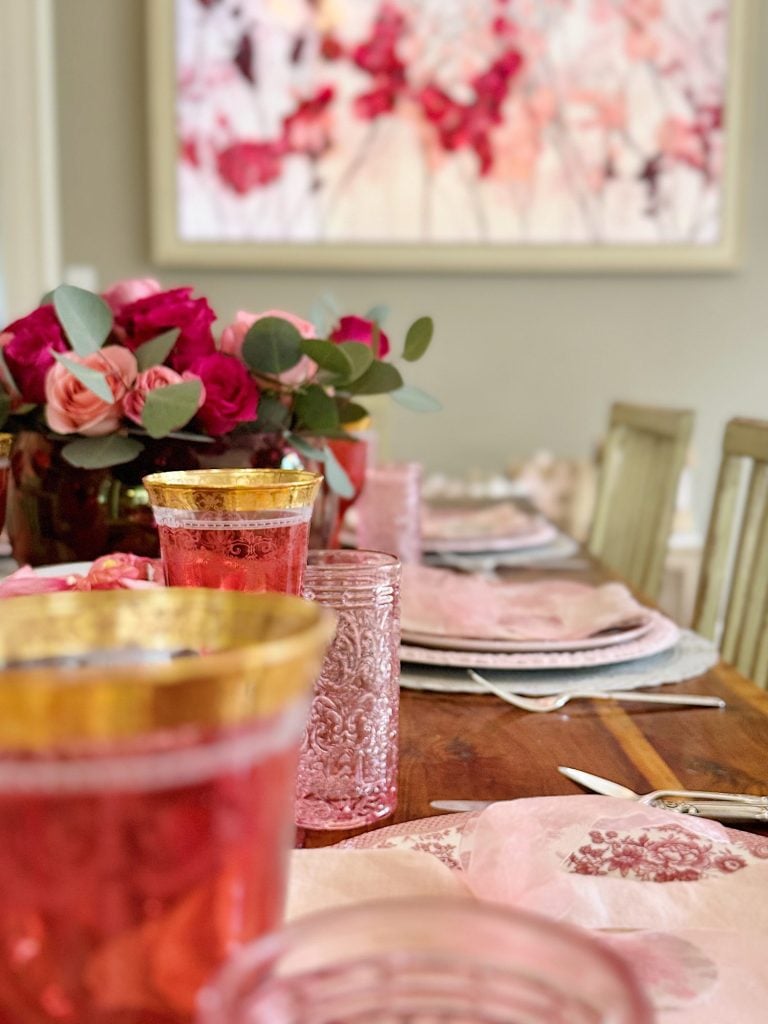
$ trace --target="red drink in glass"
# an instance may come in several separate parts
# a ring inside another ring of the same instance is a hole
[[[350,498],[338,497],[338,506],[336,519],[328,546],[333,549],[339,547],[339,534],[347,511],[357,500],[364,486],[369,456],[369,444],[363,435],[355,439],[343,439],[333,438],[328,440],[328,445],[347,474],[354,489],[354,493]]]
[[[310,472],[281,470],[207,470],[155,474],[145,478],[159,531],[161,552],[167,583],[172,586],[201,586],[232,590],[299,593],[307,555],[312,507],[323,477]]]
[[[161,742],[158,747],[136,744],[105,756],[32,759],[24,762],[0,760],[0,791],[10,782],[18,792],[0,793],[0,948],[0,1021],[7,1022],[94,1024],[186,1024],[193,1015],[196,993],[236,945],[275,928],[281,914],[284,885],[284,853],[292,833],[290,795],[294,786],[297,737],[265,756],[258,752],[279,724],[265,722],[260,729],[193,742]]]
[[[333,626],[320,608],[284,595],[231,594],[220,590],[164,589],[154,591],[71,593],[6,600],[0,627],[0,1023],[9,1024],[190,1024],[198,991],[222,961],[242,943],[275,928],[280,919],[285,882],[285,858],[292,841],[296,762],[309,690]]]
[[[271,591],[299,594],[307,555],[310,517],[299,510],[293,515],[284,512],[238,529],[207,526],[202,514],[195,519],[176,526],[160,516],[172,510],[156,510],[166,582],[171,586],[197,586],[257,592]]]

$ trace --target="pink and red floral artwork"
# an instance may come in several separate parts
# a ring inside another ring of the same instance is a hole
[[[735,5],[727,0],[176,0],[176,87],[178,234],[184,242],[241,242],[374,245],[716,245],[723,235],[729,39]]]

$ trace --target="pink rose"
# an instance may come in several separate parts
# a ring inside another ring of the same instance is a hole
[[[255,420],[258,406],[259,392],[245,365],[233,356],[218,352],[200,359],[189,369],[204,382],[205,401],[196,416],[207,433],[217,437],[228,433],[240,423]]]
[[[192,298],[192,287],[183,287],[145,296],[124,307],[116,317],[115,323],[127,348],[134,350],[147,341],[172,328],[178,328],[180,333],[168,359],[170,366],[180,372],[189,368],[192,363],[214,352],[215,346],[211,326],[216,317],[205,298]]]
[[[315,328],[312,323],[288,312],[274,309],[259,313],[250,313],[242,310],[237,312],[234,322],[222,331],[220,342],[220,350],[224,353],[242,358],[242,346],[248,330],[255,322],[268,317],[280,318],[292,324],[303,338],[308,339],[316,338]],[[307,356],[302,356],[299,362],[293,367],[279,375],[279,380],[286,385],[293,386],[301,385],[314,376],[318,365]]]
[[[45,381],[47,373],[54,362],[53,351],[66,352],[70,349],[51,304],[39,307],[31,313],[9,325],[0,337],[4,356],[9,370],[25,401],[38,404],[45,400]]]
[[[122,410],[127,417],[140,425],[142,424],[142,414],[147,395],[150,391],[189,380],[199,379],[194,374],[187,372],[179,374],[168,366],[159,365],[137,374],[133,387],[125,396],[122,401]],[[202,406],[205,399],[205,389],[202,385],[198,409]]]
[[[160,293],[163,289],[159,282],[152,278],[138,278],[121,280],[112,285],[102,294],[102,298],[106,301],[115,316],[119,315],[125,307],[141,299]]]
[[[111,345],[83,358],[73,354],[69,357],[75,362],[104,373],[113,396],[113,403],[104,401],[82,385],[64,365],[57,363],[49,370],[45,384],[46,418],[51,429],[61,434],[78,432],[86,436],[100,436],[113,432],[119,426],[122,412],[121,403],[137,375],[137,365],[134,355],[123,347]]]
[[[375,323],[367,319],[355,316],[346,316],[341,318],[328,339],[336,342],[351,341],[357,342],[372,346],[374,335]],[[377,356],[381,358],[387,355],[391,349],[388,336],[381,330],[378,337],[378,347]]]
[[[162,586],[164,578],[161,561],[125,553],[118,552],[104,556],[95,560],[83,581],[84,589],[96,590],[129,589]]]

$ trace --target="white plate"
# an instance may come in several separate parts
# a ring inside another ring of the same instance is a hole
[[[64,577],[75,574],[85,576],[88,572],[93,563],[89,561],[80,562],[65,563],[54,565],[48,565],[35,567],[34,571],[39,575],[45,577]]]
[[[539,651],[513,653],[502,653],[449,650],[403,644],[400,649],[401,662],[461,668],[535,670],[583,668],[604,665],[617,664],[657,654],[670,648],[679,640],[680,632],[674,622],[657,612],[651,612],[651,627],[641,636],[631,641],[608,647],[585,650],[551,651],[547,652]]]
[[[422,550],[426,553],[444,553],[448,552],[474,554],[490,552],[507,552],[545,546],[553,542],[559,533],[551,523],[541,522],[531,532],[502,537],[492,537],[487,536],[455,538],[437,538],[423,537]]]
[[[407,644],[447,650],[510,653],[579,651],[605,648],[633,641],[649,632],[653,625],[653,620],[649,618],[647,622],[635,627],[607,632],[583,639],[558,641],[533,640],[523,641],[458,637],[407,630],[402,630],[402,641]]]
[[[501,552],[513,552],[536,548],[545,548],[554,542],[559,536],[557,529],[551,523],[543,522],[532,532],[504,537],[490,537],[486,536],[443,539],[423,537],[422,542],[422,551],[426,554],[450,553],[478,555]],[[347,547],[357,547],[356,531],[346,528],[340,532],[340,542]]]

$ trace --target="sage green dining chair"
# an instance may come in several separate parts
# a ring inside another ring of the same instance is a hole
[[[722,624],[720,647],[723,658],[764,688],[768,685],[768,421],[737,418],[728,422],[724,434],[720,467],[706,539],[694,610],[693,629],[716,641]]]
[[[617,403],[612,406],[598,479],[596,502],[587,547],[605,566],[619,574],[646,596],[655,600],[659,594],[675,508],[679,478],[684,465],[695,415],[690,411]]]

